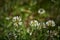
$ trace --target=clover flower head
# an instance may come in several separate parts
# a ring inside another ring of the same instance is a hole
[[[22,20],[20,16],[15,16],[14,18],[13,16],[12,22],[13,22],[15,26],[22,25],[22,21],[20,20]]]
[[[53,26],[51,27],[55,26],[55,22],[52,20],[48,20],[46,23],[47,26]]]
[[[45,10],[41,8],[41,9],[38,10],[39,15],[40,14],[44,14],[45,12]]]
[[[18,20],[19,21],[21,21],[21,17],[17,16],[13,17],[13,20],[12,21],[14,22]]]
[[[36,26],[34,27],[38,26],[38,21],[36,20],[31,20],[30,22],[30,26]]]

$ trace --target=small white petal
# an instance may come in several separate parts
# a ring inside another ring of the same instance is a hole
[[[20,25],[22,25],[22,22],[17,23]]]
[[[20,21],[23,19],[19,18],[19,22]]]
[[[13,17],[13,19],[17,19],[17,17]]]
[[[16,16],[16,19],[19,20],[19,18],[20,17]]]
[[[11,18],[7,17],[6,16],[6,20],[9,20]]]
[[[16,23],[14,23],[14,26],[18,26],[18,24]]]
[[[17,18],[15,17],[13,17],[12,21],[15,22]]]

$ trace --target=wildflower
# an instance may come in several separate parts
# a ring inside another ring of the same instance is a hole
[[[21,19],[22,21],[21,17],[16,16],[14,17],[13,17],[12,21],[15,23],[12,25],[19,26],[17,25],[22,25],[22,22]]]
[[[38,10],[39,15],[40,14],[44,14],[45,12],[45,10],[41,8],[41,9]]]
[[[36,26],[34,27],[38,26],[38,21],[37,20],[34,20],[30,21],[30,26]]]
[[[13,22],[17,21],[21,21],[21,17],[16,16],[12,18],[14,19],[12,20]]]
[[[46,23],[47,26],[53,26],[51,27],[55,26],[55,22],[52,20],[48,20]]]

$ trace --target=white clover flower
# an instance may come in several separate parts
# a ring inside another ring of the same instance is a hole
[[[14,17],[13,17],[12,21],[15,22],[18,18],[18,16]]]
[[[52,20],[48,20],[46,23],[47,26],[53,26],[51,27],[55,26],[55,22]]]
[[[38,21],[36,20],[31,20],[29,24],[31,25],[29,26],[36,26],[34,27],[38,26]]]
[[[45,12],[45,10],[41,8],[41,9],[38,10],[39,15],[40,14],[44,14]]]
[[[17,21],[21,21],[21,17],[16,16],[12,18],[14,19],[12,20],[13,22]]]
[[[22,21],[21,17],[16,16],[14,17],[13,17],[12,21],[13,21],[15,26],[22,25],[22,23],[21,19]]]

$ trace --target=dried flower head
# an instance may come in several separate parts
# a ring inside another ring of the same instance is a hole
[[[45,12],[45,10],[41,8],[41,9],[38,10],[39,15],[40,14],[44,14]]]

